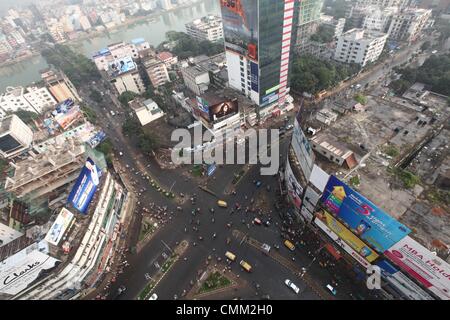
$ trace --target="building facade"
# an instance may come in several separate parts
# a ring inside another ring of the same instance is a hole
[[[298,13],[299,14],[297,31],[296,42],[296,50],[301,52],[304,46],[307,42],[312,34],[316,32],[319,20],[320,20],[320,14],[323,6],[324,0],[303,0],[305,1],[300,1]]]
[[[210,84],[209,72],[205,69],[198,65],[194,66],[190,66],[186,68],[182,68],[181,71],[183,77],[184,83],[187,87],[190,90],[197,95],[200,95],[207,91]]]
[[[298,2],[291,0],[240,0],[233,6],[227,1],[220,1],[224,30],[224,34],[228,73],[229,86],[246,96],[259,106],[259,115],[262,120],[275,113],[280,113],[285,108],[286,96],[289,91],[289,72],[292,60],[291,51],[295,43],[294,27],[298,22]]]
[[[426,26],[428,21],[431,17],[432,13],[432,10],[409,8],[404,10],[393,16],[388,32],[390,38],[395,40],[411,42],[417,40],[422,31]]]
[[[156,88],[170,82],[170,78],[168,73],[166,64],[155,56],[150,56],[142,59],[142,63],[151,82],[153,87]]]
[[[188,35],[199,41],[207,40],[213,42],[215,42],[223,39],[223,29],[222,22],[221,18],[213,15],[209,15],[199,19],[197,19],[185,25],[186,29]]]
[[[351,29],[344,33],[338,38],[334,58],[338,61],[346,63],[356,63],[364,67],[367,63],[376,61],[382,52],[387,39],[387,34],[376,32],[369,32],[363,29]]]
[[[0,124],[0,155],[4,158],[11,158],[19,154],[25,150],[29,148],[33,140],[33,132],[19,117],[15,115],[11,115],[3,119]]]

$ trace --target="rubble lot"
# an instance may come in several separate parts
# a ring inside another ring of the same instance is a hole
[[[422,182],[430,185],[434,184],[440,173],[444,172],[450,168],[450,130],[444,129],[421,150],[410,164],[407,169],[420,177]]]
[[[446,223],[442,220],[429,218],[429,214],[425,217],[418,216],[411,208],[416,205],[423,189],[420,185],[410,189],[405,188],[387,170],[389,165],[394,163],[395,159],[387,156],[382,152],[386,143],[393,144],[400,154],[407,152],[426,137],[433,128],[430,124],[431,115],[428,111],[424,114],[406,106],[388,102],[381,99],[368,96],[366,112],[353,112],[340,117],[336,122],[321,131],[336,136],[338,140],[348,145],[350,149],[354,149],[363,144],[365,149],[372,152],[364,164],[352,172],[342,168],[329,172],[348,182],[350,178],[357,175],[360,181],[359,185],[353,187],[388,213],[411,227],[420,230],[421,238],[430,240],[432,235],[441,230],[441,225]],[[324,162],[323,168],[329,166],[330,162],[320,157],[316,157],[320,162]],[[423,120],[428,120],[426,125],[418,124],[419,120]],[[429,173],[429,169],[424,168],[423,174]],[[432,225],[422,228],[427,221]],[[446,136],[439,141],[449,140]]]
[[[407,210],[403,217],[402,222],[411,228],[413,231],[411,235],[429,248],[433,248],[433,241],[438,240],[446,244],[450,244],[450,216],[449,212],[437,207],[433,207],[423,202],[417,202]]]

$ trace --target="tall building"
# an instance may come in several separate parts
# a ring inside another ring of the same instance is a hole
[[[186,29],[188,35],[199,41],[207,40],[213,42],[219,41],[219,40],[223,39],[223,30],[221,18],[213,15],[209,15],[199,19],[197,19],[185,25]]]
[[[139,94],[143,94],[145,91],[145,87],[142,79],[139,72],[137,65],[131,57],[126,57],[117,59],[113,62],[109,64],[108,69],[105,70],[107,78],[110,82],[116,89],[119,95],[127,91],[133,92]],[[164,64],[161,62],[162,66]]]
[[[238,90],[259,106],[259,115],[262,120],[274,113],[279,113],[283,111],[289,89],[289,72],[292,58],[291,50],[295,42],[294,26],[297,25],[298,15],[296,1],[292,0],[238,0],[233,2],[222,0],[220,2],[222,15],[229,82],[230,87]]]
[[[351,29],[338,37],[335,54],[335,59],[338,61],[348,63],[355,63],[359,64],[363,67],[368,63],[376,61],[382,52],[387,39],[387,34],[376,32],[369,32],[363,29]]]
[[[50,92],[57,101],[58,103],[66,100],[70,98],[75,101],[82,101],[75,87],[65,74],[61,71],[47,70],[41,71],[41,77],[45,83]]]
[[[296,44],[296,51],[302,51],[302,48],[306,43],[312,34],[316,32],[321,11],[324,1],[322,0],[304,0],[300,1],[299,10],[299,15],[297,31]]]
[[[0,155],[5,158],[10,158],[15,156],[19,154],[25,150],[29,148],[33,140],[33,132],[17,115],[12,115],[3,119],[0,124]]]
[[[142,63],[151,82],[153,87],[156,88],[169,82],[170,82],[170,78],[168,73],[166,64],[161,60],[154,56],[149,56],[142,59]]]
[[[431,17],[432,11],[431,9],[423,9],[407,8],[397,14],[393,16],[388,32],[390,38],[392,39],[411,42],[417,40],[417,39],[421,32],[425,27],[428,21]]]

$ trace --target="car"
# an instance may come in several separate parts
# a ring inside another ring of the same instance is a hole
[[[287,279],[285,281],[286,286],[287,286],[293,290],[296,294],[298,294],[300,290],[291,280]]]
[[[292,129],[295,127],[291,124],[287,126],[286,125],[286,129],[287,131]]]
[[[157,300],[158,299],[158,295],[155,293],[153,294],[152,294],[148,300]]]
[[[262,185],[262,182],[260,181],[256,181],[255,186],[256,184],[257,189],[258,188]]]
[[[359,89],[363,86],[360,84],[356,84],[355,87],[355,89]]]
[[[111,115],[114,116],[116,115],[114,111],[112,110],[110,110]]]
[[[118,295],[119,295],[123,294],[126,290],[126,287],[122,285],[122,286],[119,287],[117,293],[118,291]]]
[[[253,223],[256,225],[261,225],[262,223],[260,219],[256,218],[254,218]]]
[[[326,287],[333,295],[336,295],[336,289],[329,284],[327,284]]]
[[[267,244],[264,243],[261,247],[261,248],[264,252],[268,254],[270,252],[271,246]]]

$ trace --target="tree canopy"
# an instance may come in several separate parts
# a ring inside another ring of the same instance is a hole
[[[202,41],[198,41],[183,32],[169,31],[165,34],[167,39],[172,42],[176,42],[175,47],[171,51],[181,59],[185,59],[189,57],[203,54],[208,56],[212,56],[220,53],[224,51],[224,46],[222,42],[211,42],[207,40]]]
[[[315,34],[311,35],[310,39],[313,41],[316,41],[322,43],[327,43],[331,42],[334,38],[334,31],[330,28],[323,25],[320,25],[318,28],[317,32]]]
[[[359,66],[355,64],[348,65],[344,65],[329,61],[324,61],[310,55],[303,55],[299,57],[296,57],[293,63],[291,86],[293,90],[300,93],[307,92],[311,94],[315,94],[325,89],[327,89],[337,84],[341,81],[354,74],[359,70]]]
[[[413,84],[416,82],[420,82],[425,84],[431,86],[431,91],[448,96],[450,95],[450,54],[444,55],[432,55],[418,68],[413,68],[395,69],[396,72],[402,75],[400,79],[391,83],[391,88],[398,93],[402,93]]]

